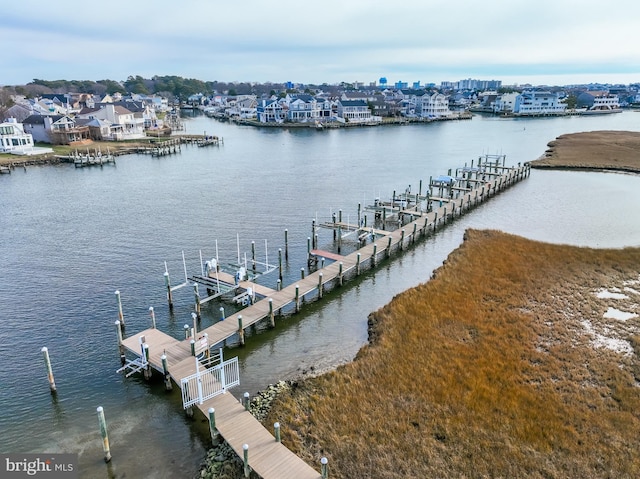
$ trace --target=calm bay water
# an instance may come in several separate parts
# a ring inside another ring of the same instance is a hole
[[[177,391],[165,393],[160,382],[116,375],[119,364],[114,323],[118,316],[114,290],[121,292],[128,335],[150,326],[148,307],[154,306],[159,328],[179,338],[190,319],[193,296],[191,288],[176,291],[173,314],[166,305],[163,275],[166,260],[174,285],[182,280],[182,250],[190,274],[200,271],[199,250],[208,259],[218,253],[222,262],[235,263],[239,241],[241,253],[249,252],[254,240],[259,261],[264,261],[265,239],[270,263],[277,263],[278,248],[284,248],[284,230],[288,229],[290,258],[286,265],[285,284],[295,281],[305,263],[306,239],[311,233],[311,219],[326,220],[340,208],[345,217],[356,218],[358,202],[365,205],[419,183],[487,153],[505,153],[508,165],[535,159],[545,151],[546,143],[563,133],[605,129],[639,131],[640,115],[632,112],[609,116],[519,120],[476,117],[472,120],[412,126],[321,131],[260,129],[216,122],[201,116],[187,121],[187,133],[217,134],[224,138],[224,146],[204,148],[183,146],[181,154],[158,159],[142,155],[121,156],[113,167],[78,169],[68,165],[27,168],[0,177],[0,438],[0,452],[79,452],[81,477],[193,477],[209,443],[205,423],[185,418]],[[351,360],[367,339],[366,315],[390,301],[393,296],[426,280],[459,243],[466,228],[491,228],[549,242],[606,247],[640,246],[640,178],[633,175],[533,170],[530,177],[404,253],[303,310],[302,314],[282,320],[275,329],[251,336],[245,348],[227,350],[226,356],[240,356],[242,386],[233,393],[254,392],[279,379],[288,379],[309,368],[324,369]],[[104,465],[95,407],[105,407],[114,460]],[[50,396],[40,347],[48,346],[58,387],[57,396]],[[203,327],[217,321],[219,302],[204,306]],[[330,245],[330,233],[321,233],[320,246]],[[273,287],[277,277],[265,276],[263,282]]]

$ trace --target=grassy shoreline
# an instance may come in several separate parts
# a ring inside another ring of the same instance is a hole
[[[531,168],[571,169],[576,170],[591,170],[595,169],[620,172],[640,173],[640,132],[620,131],[594,131],[562,135],[548,143],[548,148],[540,158],[531,162]]]
[[[640,400],[636,378],[640,376],[640,325],[637,319],[626,322],[602,319],[609,300],[596,297],[600,288],[634,288],[633,298],[623,302],[627,309],[638,311],[640,249],[603,250],[539,243],[499,232],[469,230],[461,247],[454,251],[430,281],[398,295],[392,302],[370,316],[371,343],[363,348],[353,362],[320,377],[301,381],[298,387],[279,396],[264,424],[281,423],[284,443],[312,465],[324,454],[330,459],[332,478],[377,477],[389,478],[428,477],[639,477],[640,462],[635,453],[640,443]],[[595,342],[606,335],[632,348],[632,353],[618,352]]]

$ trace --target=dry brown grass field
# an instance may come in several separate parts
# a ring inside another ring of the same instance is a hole
[[[594,131],[562,135],[549,143],[548,148],[543,156],[537,160],[531,162],[531,166],[537,168],[570,168],[574,169],[585,168],[596,168],[620,171],[640,172],[640,132],[618,131]]]
[[[640,320],[637,316],[640,293],[640,249],[600,250],[536,242],[500,232],[469,230],[461,247],[453,252],[431,280],[395,297],[388,305],[370,315],[370,344],[364,347],[353,362],[321,376],[302,381],[278,399],[264,425],[281,422],[284,444],[315,466],[321,456],[329,457],[330,478],[640,478],[640,360]]]

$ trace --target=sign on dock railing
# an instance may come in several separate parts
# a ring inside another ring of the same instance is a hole
[[[201,370],[199,364],[196,359],[196,373],[181,379],[181,385],[183,404],[185,409],[195,404],[200,404],[209,399],[225,392],[229,389],[240,384],[239,375],[239,369],[237,356],[216,366],[207,369]]]

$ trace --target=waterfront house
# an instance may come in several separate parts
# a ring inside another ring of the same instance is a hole
[[[421,95],[416,95],[415,110],[416,115],[422,118],[437,119],[448,118],[451,114],[447,97],[444,94],[436,92],[431,94],[428,91]]]
[[[69,116],[65,115],[39,115],[35,114],[28,117],[23,121],[24,131],[32,135],[35,141],[54,144],[67,144],[90,139],[89,129],[85,126],[77,126],[75,120]]]
[[[288,106],[287,120],[294,122],[310,122],[317,121],[320,117],[320,109],[318,108],[318,104],[316,100],[313,96],[307,94],[291,95],[287,94],[285,100]]]
[[[275,98],[264,99],[258,104],[257,111],[257,119],[262,123],[283,123],[285,119],[285,111],[282,104]]]
[[[558,94],[542,90],[531,90],[524,91],[516,97],[513,110],[514,115],[519,116],[545,116],[564,115],[566,112],[566,104],[559,102]]]
[[[34,143],[32,135],[25,132],[23,126],[14,118],[8,118],[6,122],[0,123],[0,152],[4,153],[31,148],[34,146]]]
[[[511,93],[505,93],[497,96],[493,104],[493,112],[499,114],[509,114],[513,113],[516,100],[518,96],[518,93],[513,92]]]
[[[355,123],[378,123],[382,121],[381,117],[377,116],[373,116],[366,101],[362,100],[338,100],[337,113],[338,117],[346,122]]]
[[[146,136],[144,130],[144,119],[135,117],[134,113],[122,106],[111,104],[105,104],[103,108],[85,109],[78,113],[77,118],[101,120],[109,124],[109,134],[101,139],[105,140],[112,140],[117,141],[143,138]]]

